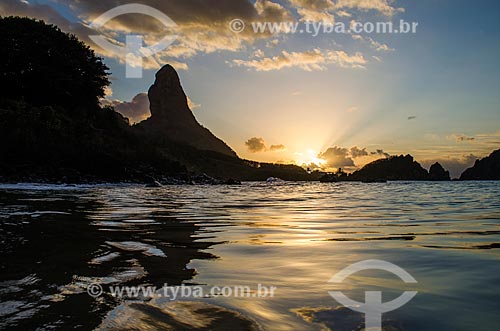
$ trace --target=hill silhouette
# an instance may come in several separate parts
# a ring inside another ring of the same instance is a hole
[[[407,180],[441,180],[444,176],[439,176],[439,178],[433,178],[426,169],[425,169],[410,155],[405,156],[401,155],[378,160],[368,164],[361,169],[348,176],[348,180],[363,181],[385,181],[392,180],[390,181]],[[442,168],[439,164],[433,166],[435,172],[438,167]]]
[[[464,171],[459,180],[500,180],[500,150],[496,150],[486,158],[479,160],[475,162],[474,166]]]

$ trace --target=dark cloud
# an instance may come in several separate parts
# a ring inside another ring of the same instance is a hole
[[[170,17],[178,24],[187,23],[214,23],[227,20],[229,18],[251,19],[256,17],[257,13],[253,4],[247,0],[143,0],[139,0],[132,2],[150,6],[161,11]],[[75,12],[79,12],[87,17],[94,18],[111,9],[117,6],[132,3],[129,1],[118,1],[86,0],[56,0],[61,4],[70,6]],[[143,21],[144,17],[134,18],[133,15],[124,15],[122,19],[129,27],[134,28],[144,29]]]
[[[377,149],[375,152],[371,152],[371,155],[378,155],[383,156],[387,158],[389,158],[391,155],[390,154],[385,152],[385,151],[381,149]]]
[[[409,115],[408,120],[413,120],[417,119],[417,116],[410,116]]]
[[[134,124],[143,121],[151,116],[150,109],[150,104],[149,99],[147,93],[140,93],[133,98],[132,101],[128,102],[116,100],[102,100],[103,105],[109,105],[114,107],[117,112],[128,118],[131,124]]]
[[[255,137],[253,138],[251,138],[245,142],[245,144],[250,152],[254,153],[263,152],[267,150],[264,139],[263,138],[259,138]]]
[[[319,154],[317,158],[324,160],[325,164],[321,164],[322,170],[327,170],[334,168],[343,168],[348,171],[352,170],[353,171],[359,168],[362,164],[355,164],[354,160],[359,158],[368,157],[374,160],[380,157],[380,156],[390,158],[390,154],[386,153],[384,150],[380,149],[373,152],[369,152],[366,148],[362,148],[355,146],[350,148],[346,148],[335,146],[328,149],[324,152]]]
[[[350,149],[350,154],[352,158],[356,158],[360,157],[367,156],[369,155],[368,150],[367,152],[366,148],[361,149],[355,146]]]
[[[167,1],[159,0],[139,1],[137,3],[150,6],[164,13],[174,20],[178,26],[174,32],[179,36],[173,45],[153,56],[145,58],[143,65],[145,69],[158,69],[165,63],[176,64],[176,68],[187,69],[187,64],[175,60],[188,58],[200,53],[211,53],[223,50],[232,51],[240,51],[257,40],[269,38],[267,34],[257,35],[247,29],[242,33],[238,34],[233,33],[228,27],[228,23],[234,18],[238,18],[248,21],[258,20],[265,16],[270,19],[287,17],[288,10],[276,3],[267,0],[259,1],[261,13],[250,0],[171,0]],[[0,5],[0,12],[2,16],[13,15],[33,17],[58,26],[65,32],[69,32],[74,34],[87,44],[94,48],[101,56],[115,58],[122,62],[126,61],[123,56],[98,47],[90,40],[89,35],[102,35],[120,45],[124,44],[124,36],[131,33],[144,35],[145,42],[148,46],[155,44],[167,34],[173,34],[172,28],[167,28],[154,18],[138,14],[130,14],[122,15],[106,23],[104,27],[96,31],[88,28],[92,21],[107,11],[119,5],[130,4],[130,1],[72,0],[67,1],[53,0],[68,8],[78,20],[69,21],[50,5],[17,0],[1,0]]]
[[[450,137],[458,142],[462,142],[473,141],[475,140],[475,137],[471,137],[464,135],[453,135]]]
[[[421,161],[422,166],[423,166],[429,170],[430,166],[436,162],[439,162],[445,169],[449,171],[452,178],[459,178],[463,171],[468,168],[473,166],[475,162],[479,157],[470,153],[469,155],[465,155],[461,157],[455,158],[449,158],[433,159]]]
[[[282,151],[286,149],[286,146],[282,144],[271,145],[269,148],[267,147],[264,139],[263,138],[253,137],[246,141],[245,144],[250,152],[254,153],[263,152],[275,152]]]
[[[326,161],[326,166],[329,168],[333,168],[354,167],[355,165],[353,160],[349,154],[349,149],[336,146],[328,149],[324,152],[319,154],[318,158]]]
[[[286,149],[286,146],[282,144],[277,144],[279,145],[271,145],[270,147],[270,151],[282,151]]]
[[[2,0],[0,3],[0,16],[23,16],[37,18],[51,24],[57,25],[61,30],[67,33],[71,33],[76,35],[87,44],[91,42],[88,36],[96,32],[82,24],[71,22],[60,14],[52,7],[46,4],[30,3],[17,0]]]

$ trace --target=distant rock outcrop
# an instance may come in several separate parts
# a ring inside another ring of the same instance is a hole
[[[474,166],[468,169],[461,175],[460,180],[500,180],[500,150],[496,150],[489,156],[481,160],[477,160],[474,165]]]
[[[405,156],[401,155],[375,161],[365,166],[361,169],[355,172],[349,176],[349,180],[358,181],[364,181],[369,182],[374,181],[395,180],[393,181],[402,180],[429,180],[429,173],[410,155]]]
[[[432,165],[429,171],[429,180],[436,181],[451,181],[450,172],[445,170],[440,163],[436,162],[436,163]]]
[[[206,128],[199,124],[189,107],[187,99],[180,82],[179,76],[173,67],[169,65],[165,65],[156,75],[156,80],[149,90],[149,94],[151,116],[150,118],[138,124],[137,128],[150,135],[154,135],[156,138],[165,139],[192,146],[200,150],[214,151],[228,156],[237,157],[237,154],[227,145],[221,140],[214,135]]]

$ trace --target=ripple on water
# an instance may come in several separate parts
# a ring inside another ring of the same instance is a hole
[[[0,265],[7,272],[0,275],[0,330],[12,327],[30,329],[36,324],[63,330],[85,326],[103,330],[176,328],[186,330],[214,322],[214,316],[225,316],[230,322],[236,314],[218,306],[233,308],[254,319],[268,330],[282,329],[295,330],[361,330],[363,317],[349,310],[329,306],[337,303],[325,300],[328,288],[325,284],[335,271],[366,258],[386,259],[404,267],[417,278],[422,290],[403,315],[392,315],[413,330],[457,330],[456,325],[463,326],[462,330],[494,330],[498,323],[498,261],[500,244],[500,184],[478,183],[389,183],[384,185],[293,183],[266,184],[246,183],[238,187],[211,187],[174,186],[151,190],[133,185],[79,188],[14,186],[10,189],[0,186],[0,240],[4,253]],[[279,296],[270,301],[260,300],[263,309],[249,299],[235,300],[218,296],[209,300],[218,307],[201,305],[157,302],[125,303],[117,308],[115,299],[105,295],[93,301],[85,292],[89,284],[129,285],[144,284],[160,287],[166,284],[253,285],[260,283],[279,287]],[[371,285],[389,290],[401,285],[362,274],[346,286]],[[257,326],[235,316],[242,324],[230,324],[229,329],[238,330]],[[401,330],[394,322],[386,321],[386,330]],[[100,318],[116,307],[104,320]]]
[[[162,304],[156,303],[153,299],[150,303],[128,303],[120,306],[110,313],[97,330],[103,331],[134,330],[200,330],[223,331],[231,330],[246,331],[260,331],[261,329],[257,323],[237,312],[213,305],[200,302],[177,302]]]
[[[110,253],[103,255],[97,257],[88,262],[89,264],[93,264],[97,265],[114,260],[114,259],[119,257],[121,253],[115,252],[111,253]]]
[[[108,241],[105,243],[120,250],[136,252],[141,252],[147,256],[167,257],[165,253],[160,249],[154,246],[148,244],[137,242],[132,241],[116,242],[112,242]]]
[[[364,314],[356,312],[350,309],[343,307],[303,307],[296,309],[292,309],[292,312],[307,322],[320,326],[323,331],[331,330],[332,331],[360,331],[365,330],[364,325]],[[382,320],[383,326],[381,331],[402,331],[403,329],[398,323],[389,319]]]
[[[71,295],[85,293],[91,284],[98,284],[102,286],[113,284],[123,284],[135,280],[144,278],[147,274],[146,270],[140,265],[138,260],[134,259],[126,261],[131,265],[128,267],[119,269],[108,276],[94,277],[73,275],[71,283],[58,287],[59,293],[48,297],[48,299],[54,302],[62,301],[66,299],[66,297]]]

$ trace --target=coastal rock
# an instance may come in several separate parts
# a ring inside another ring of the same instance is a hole
[[[447,171],[442,167],[440,163],[436,162],[436,163],[432,165],[429,171],[429,179],[433,181],[450,181],[451,179],[449,171]]]
[[[475,162],[474,166],[468,169],[461,175],[460,180],[500,180],[500,150],[496,150],[486,158],[479,160]]]
[[[404,180],[429,180],[429,173],[410,155],[405,156],[401,155],[375,161],[365,166],[361,169],[349,176],[349,180],[371,182],[393,180],[393,181]]]
[[[338,182],[339,180],[337,176],[338,175],[332,174],[325,174],[319,178],[319,181],[322,183],[331,183]]]
[[[242,185],[241,181],[240,181],[233,179],[229,179],[225,181],[222,183],[225,185]]]
[[[236,158],[237,154],[226,144],[214,135],[206,128],[199,124],[188,105],[187,97],[182,88],[178,74],[173,67],[169,65],[165,65],[156,75],[155,83],[150,88],[148,93],[150,104],[151,117],[137,125],[137,128],[142,130],[145,134],[152,135],[157,139],[164,139],[192,146],[200,150],[204,150],[213,151]]]

